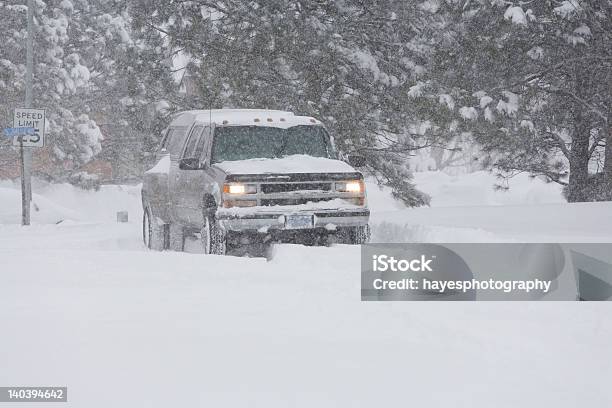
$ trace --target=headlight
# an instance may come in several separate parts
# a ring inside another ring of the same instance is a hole
[[[257,186],[254,184],[225,184],[223,190],[224,193],[229,194],[234,194],[238,195],[245,194],[253,194],[257,193]]]
[[[357,193],[362,193],[364,192],[364,188],[363,181],[359,180],[355,180],[357,181],[352,181],[340,182],[336,183],[336,191],[342,192]]]

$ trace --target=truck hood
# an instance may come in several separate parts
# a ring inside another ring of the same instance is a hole
[[[228,175],[241,174],[288,174],[307,173],[311,174],[322,173],[355,173],[356,171],[353,167],[343,161],[305,155],[294,155],[276,159],[254,159],[235,161],[227,161],[213,164]]]

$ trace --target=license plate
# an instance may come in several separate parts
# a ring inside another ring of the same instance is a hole
[[[303,229],[312,228],[314,224],[314,219],[313,215],[301,214],[292,214],[286,216],[285,227],[288,229]]]

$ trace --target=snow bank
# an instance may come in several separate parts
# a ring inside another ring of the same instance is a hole
[[[128,211],[130,220],[140,222],[142,214],[140,195],[141,186],[109,185],[102,185],[99,191],[84,190],[69,184],[52,184],[33,179],[33,196],[31,214],[33,224],[53,224],[66,221],[91,222],[115,222],[117,211]],[[21,195],[19,182],[6,181],[0,181],[0,224],[19,224],[21,220]]]
[[[394,242],[484,242],[509,241],[532,242],[612,242],[612,202],[599,202],[595,203],[574,203],[507,206],[474,206],[407,209],[402,211],[372,213],[371,222],[375,229],[374,240],[381,243],[391,238]]]
[[[492,174],[484,171],[454,176],[437,171],[415,173],[415,182],[418,188],[432,196],[431,207],[408,209],[398,202],[390,199],[390,191],[378,192],[375,186],[368,186],[368,194],[372,212],[371,220],[373,241],[380,242],[612,242],[612,202],[568,204],[562,196],[560,186],[521,174],[508,181],[509,190],[499,191],[492,187],[500,181]]]
[[[509,180],[508,184],[509,190],[495,190],[494,185],[501,183],[494,174],[483,171],[472,173],[452,176],[440,171],[414,173],[416,187],[432,197],[431,207],[481,206],[496,205],[527,205],[542,204],[565,203],[560,186],[554,183],[547,183],[539,179],[531,179],[527,174],[521,174]]]
[[[33,197],[33,204],[31,208],[31,217],[33,223],[56,223],[61,220],[66,219],[80,219],[80,214],[69,207],[62,206],[51,200],[34,192]],[[12,185],[6,188],[6,182],[0,185],[0,224],[17,224],[21,223],[21,195],[20,191]]]
[[[355,172],[355,169],[346,163],[339,160],[330,159],[305,155],[292,155],[278,159],[266,159],[266,158],[235,161],[227,161],[214,164],[215,166],[229,174],[262,174],[273,173],[280,174],[303,173],[332,173]]]

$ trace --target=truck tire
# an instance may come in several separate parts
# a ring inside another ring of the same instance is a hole
[[[159,223],[153,214],[151,209],[148,205],[144,208],[143,215],[143,243],[148,249],[160,251],[164,250],[166,245],[166,229],[164,225]]]
[[[169,224],[169,250],[180,252],[184,251],[184,242],[185,238],[184,229],[182,225],[175,223]]]
[[[337,235],[340,243],[352,245],[358,245],[368,243],[370,239],[370,228],[368,224],[363,226],[349,227],[342,228]]]
[[[204,217],[204,225],[201,231],[201,239],[205,255],[206,254],[225,255],[226,251],[226,237],[225,233],[218,225],[215,220],[214,216],[209,215]]]
[[[368,224],[362,226],[354,227],[350,230],[349,234],[351,242],[351,244],[355,244],[357,245],[369,243],[371,235],[370,228]]]

